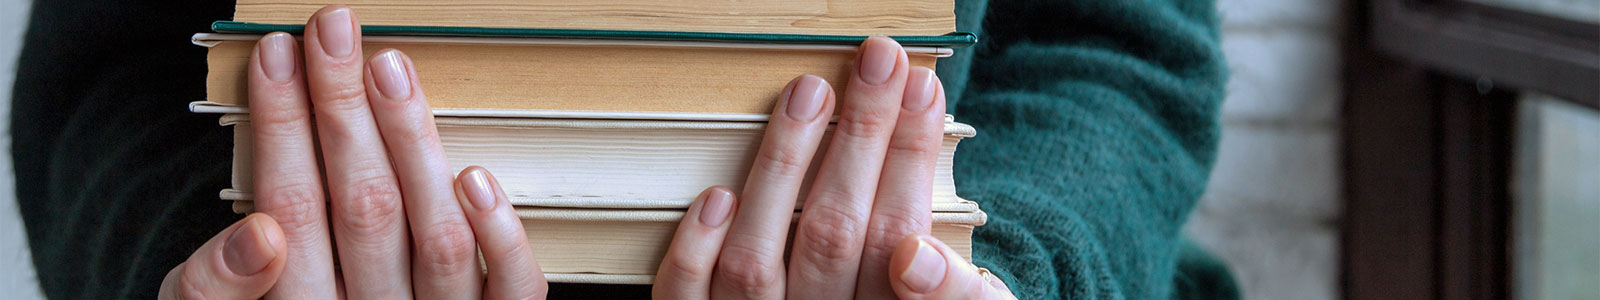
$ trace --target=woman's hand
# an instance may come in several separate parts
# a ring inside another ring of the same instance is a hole
[[[161,290],[163,298],[278,299],[404,299],[542,298],[547,287],[519,221],[495,179],[484,168],[469,168],[453,179],[412,62],[398,50],[381,50],[364,60],[359,23],[349,8],[335,5],[320,9],[305,26],[305,51],[299,51],[294,38],[286,33],[267,34],[258,43],[247,70],[254,153],[254,201],[259,211],[219,234],[168,275]],[[485,277],[477,259],[479,247],[490,269]]]
[[[943,136],[945,103],[942,86],[930,68],[909,68],[904,50],[890,38],[874,37],[862,43],[854,74],[841,101],[840,119],[814,179],[797,224],[792,249],[785,244],[799,189],[834,109],[834,91],[823,79],[808,75],[793,80],[783,92],[769,122],[764,140],[740,198],[724,186],[709,188],[691,205],[659,270],[653,291],[656,298],[679,299],[737,298],[760,299],[790,298],[809,299],[892,298],[933,299],[1014,298],[1003,283],[973,266],[944,244],[930,236],[932,179]],[[792,252],[787,265],[782,259],[786,248]]]

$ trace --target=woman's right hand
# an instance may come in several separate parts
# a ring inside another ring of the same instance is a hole
[[[894,299],[1016,299],[1007,286],[992,274],[981,272],[949,246],[931,236],[933,181],[943,136],[946,103],[942,86],[931,68],[911,67],[902,46],[890,38],[874,37],[862,42],[854,70],[842,95],[836,97],[831,86],[820,77],[807,75],[794,79],[780,95],[740,196],[723,186],[706,189],[688,209],[658,270],[653,293],[659,299]],[[818,148],[836,106],[840,109],[832,138],[825,150]],[[807,176],[812,179],[798,218],[794,218],[799,191]],[[809,171],[813,159],[820,159],[815,172]]]
[[[161,299],[338,299],[421,299],[542,298],[547,287],[521,226],[496,179],[482,168],[472,167],[452,178],[431,113],[410,58],[396,50],[381,50],[364,60],[359,22],[347,7],[336,5],[318,10],[304,28],[305,51],[298,50],[294,37],[282,32],[265,35],[257,44],[248,68],[250,120],[253,131],[253,196],[258,211],[218,234],[168,274],[161,288]],[[477,258],[480,248],[485,262],[492,267],[485,276]]]

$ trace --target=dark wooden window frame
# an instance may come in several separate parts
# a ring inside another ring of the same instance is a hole
[[[1515,110],[1518,94],[1529,91],[1549,94],[1594,109],[1600,109],[1600,26],[1489,6],[1456,1],[1354,0],[1349,7],[1345,54],[1342,161],[1345,207],[1342,223],[1341,280],[1343,296],[1350,299],[1506,299],[1512,296],[1512,245],[1510,174]]]
[[[1375,0],[1368,4],[1369,46],[1380,53],[1405,62],[1419,64],[1432,70],[1510,89],[1539,91],[1592,108],[1600,108],[1600,26],[1515,10],[1459,1]]]

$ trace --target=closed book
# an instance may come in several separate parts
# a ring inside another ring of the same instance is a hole
[[[674,31],[875,35],[936,35],[955,30],[954,2],[947,0],[841,0],[819,1],[768,0],[714,1],[684,0],[588,0],[584,1],[538,0],[501,1],[481,0],[236,0],[233,21],[279,24],[304,24],[311,14],[325,5],[346,4],[354,10],[363,24],[530,28],[563,28]]]
[[[547,280],[553,282],[631,284],[650,284],[671,242],[677,226],[684,214],[684,210],[632,210],[517,207],[515,211],[522,220],[531,247]],[[971,235],[974,228],[986,222],[986,215],[980,211],[965,212],[934,212],[930,235],[941,240],[969,260],[971,252]],[[237,213],[254,212],[253,201],[235,201],[233,207]]]
[[[403,51],[414,63],[431,106],[443,109],[553,110],[582,111],[734,113],[768,114],[787,82],[803,74],[813,74],[829,81],[840,95],[849,79],[856,54],[854,45],[818,43],[838,40],[860,42],[849,38],[804,40],[794,43],[685,40],[635,40],[509,36],[367,36],[362,48],[369,53],[390,47]],[[248,106],[247,70],[257,34],[196,34],[194,43],[208,47],[207,101],[220,105]],[[953,52],[946,46],[906,46],[909,64],[933,68],[937,59]],[[960,35],[937,39],[958,42],[969,38]]]

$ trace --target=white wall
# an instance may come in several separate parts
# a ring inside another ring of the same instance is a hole
[[[1222,112],[1223,136],[1208,190],[1184,231],[1229,264],[1248,299],[1338,299],[1338,219],[1341,214],[1339,164],[1339,107],[1342,99],[1339,48],[1342,1],[1300,0],[1220,0],[1218,6],[1223,25],[1222,47],[1232,74]]]
[[[0,113],[0,145],[5,155],[0,161],[0,296],[9,299],[36,299],[43,298],[38,286],[30,254],[27,247],[25,234],[15,198],[12,162],[10,154],[11,140],[9,133],[10,103],[17,59],[20,52],[23,33],[26,28],[31,0],[0,0]]]

